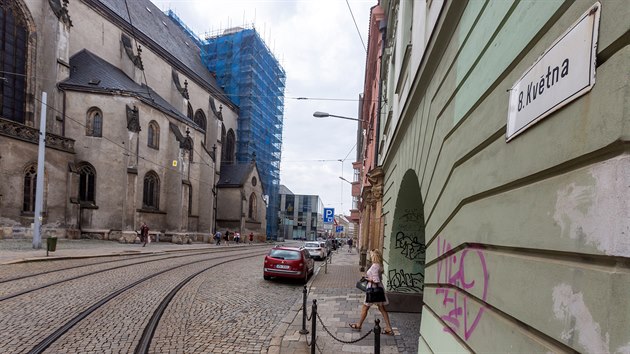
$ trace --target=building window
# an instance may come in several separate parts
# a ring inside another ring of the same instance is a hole
[[[36,186],[37,174],[37,170],[35,165],[31,165],[25,170],[24,179],[24,188],[23,211],[31,213],[35,211]]]
[[[93,107],[94,108],[89,109],[87,113],[86,124],[86,136],[102,137],[103,120],[103,116],[101,110],[97,108]]]
[[[354,182],[359,182],[360,180],[360,170],[358,169],[354,169],[353,183]]]
[[[24,124],[25,120],[26,72],[27,41],[28,35],[26,23],[21,13],[20,14],[14,1],[1,0],[0,3],[0,54],[0,70],[4,73],[0,73],[1,80],[0,81],[0,116],[7,119]]]
[[[252,186],[256,186],[257,184],[257,179],[256,177],[252,177],[252,178],[251,182]]]
[[[187,117],[192,120],[193,120],[193,112],[194,112],[191,104],[189,103],[188,102],[187,109]]]
[[[253,193],[250,195],[249,202],[249,208],[248,217],[253,220],[256,220],[257,212],[257,202],[255,193]]]
[[[228,163],[234,163],[235,159],[235,144],[236,142],[234,130],[230,129],[229,130],[226,135],[225,142],[222,152],[222,161]]]
[[[205,131],[206,129],[207,124],[206,121],[206,117],[202,110],[200,109],[198,109],[195,113],[194,118],[194,122],[201,128]]]
[[[160,190],[159,183],[159,177],[155,172],[151,171],[146,174],[144,178],[143,197],[143,208],[148,209],[152,209],[159,210],[159,194]]]
[[[159,149],[159,126],[157,122],[153,121],[152,120],[149,124],[148,131],[148,145],[150,148]]]
[[[95,183],[96,175],[94,167],[88,163],[83,163],[78,168],[80,177],[79,180],[79,194],[78,198],[80,202],[88,202],[94,204],[95,202]]]

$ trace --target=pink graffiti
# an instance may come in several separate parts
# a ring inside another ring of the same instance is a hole
[[[472,249],[468,248],[461,252],[459,260],[456,253],[441,260],[437,264],[437,282],[441,284],[448,284],[471,293],[475,289],[483,289],[481,300],[485,302],[487,298],[489,279],[484,253],[479,249]],[[440,317],[447,325],[443,331],[454,333],[461,328],[462,320],[465,340],[468,340],[477,326],[481,318],[485,308],[482,306],[474,317],[468,313],[468,297],[460,294],[459,290],[448,287],[440,287],[436,289],[436,294],[442,295],[442,305],[448,312]],[[478,277],[466,275],[465,270],[465,262],[466,258],[469,253],[478,256],[482,271],[482,274],[476,274]],[[452,250],[451,244],[444,240],[440,240],[439,236],[437,240],[438,253],[438,257]]]

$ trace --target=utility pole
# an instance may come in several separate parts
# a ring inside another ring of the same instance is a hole
[[[41,228],[42,216],[43,202],[45,159],[45,149],[46,127],[46,111],[47,93],[42,91],[42,103],[39,134],[38,159],[38,163],[36,183],[36,196],[34,218],[33,243],[33,248],[37,249],[41,249]]]

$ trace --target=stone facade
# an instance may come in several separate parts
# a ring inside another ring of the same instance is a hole
[[[17,0],[0,2],[0,6],[9,7],[27,30],[25,111],[22,123],[0,116],[0,238],[32,237],[33,211],[25,210],[25,183],[29,168],[37,163],[37,140],[42,91],[47,93],[47,139],[42,236],[83,237],[109,239],[132,238],[142,222],[147,222],[155,236],[162,235],[161,240],[173,239],[185,243],[189,240],[206,240],[213,232],[215,213],[215,186],[220,170],[220,158],[225,140],[222,131],[236,131],[238,109],[224,94],[201,62],[199,50],[181,29],[148,0],[135,1],[129,5],[130,22],[124,1],[74,0],[65,5],[56,0],[35,2]],[[147,176],[152,176],[151,195],[147,200]],[[93,126],[93,112],[98,112],[100,123]]]

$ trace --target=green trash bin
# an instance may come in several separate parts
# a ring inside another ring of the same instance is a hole
[[[56,250],[57,241],[57,237],[50,237],[48,238],[47,239],[47,254],[48,256],[48,252],[55,252]]]

